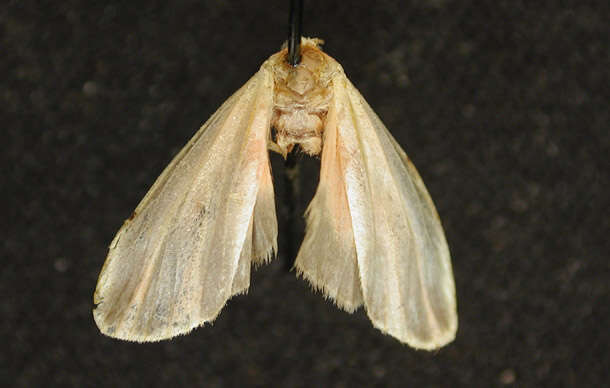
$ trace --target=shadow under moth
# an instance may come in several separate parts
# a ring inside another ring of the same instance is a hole
[[[322,156],[319,186],[306,212],[307,230],[295,262],[296,271],[348,313],[363,305],[374,327],[415,348],[436,349],[454,340],[457,327],[455,288],[447,243],[436,209],[415,167],[343,71],[342,66],[319,48],[320,40],[302,38],[300,63],[294,67],[286,62],[287,48],[271,56],[242,88],[232,95],[208,120],[165,169],[111,242],[94,294],[94,318],[101,332],[112,337],[138,342],[157,341],[180,335],[215,319],[230,297],[248,291],[251,265],[268,262],[277,250],[277,223],[268,149],[286,156],[295,146],[311,156]]]

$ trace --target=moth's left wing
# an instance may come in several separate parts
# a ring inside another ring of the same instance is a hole
[[[205,322],[213,320],[232,295],[246,291],[249,285],[251,261],[266,261],[276,248],[277,227],[267,146],[273,103],[273,77],[267,69],[262,69],[222,105],[167,167],[117,234],[110,247],[108,257],[100,275],[94,297],[97,306],[94,311],[95,321],[102,332],[113,337],[140,342],[161,340],[186,333]]]

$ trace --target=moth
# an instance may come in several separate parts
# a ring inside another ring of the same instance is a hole
[[[215,319],[229,298],[248,291],[251,266],[268,262],[277,250],[277,223],[268,150],[286,155],[298,146],[305,154],[322,157],[319,186],[306,212],[307,229],[295,262],[296,272],[348,313],[363,305],[374,327],[415,348],[434,349],[453,341],[457,328],[455,288],[448,247],[436,209],[415,167],[343,71],[341,65],[320,49],[321,40],[302,38],[300,63],[293,67],[286,62],[287,48],[271,56],[242,88],[232,95],[208,120],[165,169],[111,243],[94,295],[94,318],[101,332],[111,337],[138,342],[157,341],[180,335]]]

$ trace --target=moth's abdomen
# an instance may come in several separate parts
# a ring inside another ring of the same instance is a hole
[[[275,141],[284,154],[290,152],[295,145],[299,145],[302,150],[306,153],[314,156],[320,154],[322,145],[322,136],[325,114],[327,112],[308,112],[306,109],[299,108],[288,111],[284,111],[276,110],[272,123],[275,130]]]
[[[288,64],[286,60],[287,50],[285,49],[270,58],[266,66],[274,75],[274,112],[271,125],[275,131],[274,140],[277,146],[276,150],[285,155],[298,145],[304,153],[315,156],[321,154],[323,133],[329,104],[332,99],[332,75],[341,70],[339,65],[319,49],[316,40],[304,40],[302,47],[300,63],[294,67]]]

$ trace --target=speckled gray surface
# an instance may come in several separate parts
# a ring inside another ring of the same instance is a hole
[[[254,272],[249,294],[232,299],[215,323],[172,341],[140,345],[121,342],[100,336],[91,315],[93,289],[111,238],[165,165],[209,115],[256,71],[261,62],[278,49],[286,35],[287,1],[197,1],[149,2],[11,1],[0,9],[0,116],[2,120],[2,267],[0,271],[1,317],[0,384],[13,387],[196,387],[383,387],[602,386],[609,383],[609,189],[610,14],[608,1],[485,1],[416,0],[410,1],[344,2],[306,1],[305,34],[326,39],[326,51],[337,59],[413,160],[437,204],[452,252],[461,325],[455,342],[435,353],[415,351],[374,330],[362,311],[348,316],[281,267],[281,258]],[[317,161],[302,160],[304,172],[302,210],[315,189]],[[276,191],[281,197],[281,161],[274,156]],[[288,239],[280,219],[280,245]]]

